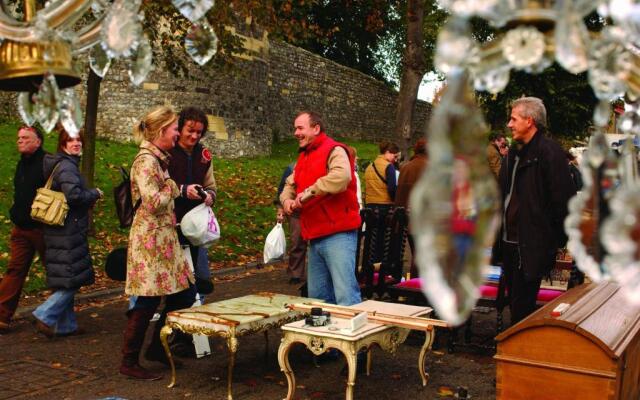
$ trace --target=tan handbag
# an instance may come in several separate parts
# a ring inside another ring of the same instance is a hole
[[[36,195],[32,204],[31,211],[31,216],[33,220],[41,222],[45,224],[63,226],[69,209],[64,193],[56,191],[50,189],[52,184],[53,176],[60,164],[57,164],[50,175],[44,187],[37,189]]]

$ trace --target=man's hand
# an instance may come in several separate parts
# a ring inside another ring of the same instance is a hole
[[[284,211],[282,207],[277,207],[276,214],[276,219],[278,223],[282,223],[284,220]]]
[[[192,184],[187,186],[186,194],[188,199],[197,200],[201,200],[200,194],[198,192],[197,187],[200,185],[196,184]]]
[[[284,210],[284,211],[287,215],[291,215],[295,210],[296,209],[295,202],[296,204],[295,200],[290,199],[286,199],[283,204]]]
[[[302,208],[302,200],[305,195],[305,192],[300,192],[296,197],[294,205],[294,209]]]
[[[210,207],[213,205],[214,201],[214,199],[211,193],[207,192],[207,195],[204,201],[206,205]]]

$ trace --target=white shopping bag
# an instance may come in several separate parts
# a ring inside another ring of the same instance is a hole
[[[266,237],[263,255],[264,262],[265,264],[270,261],[278,259],[284,256],[286,249],[286,239],[284,230],[281,223],[278,222],[274,228],[270,232]]]
[[[180,228],[183,234],[189,241],[192,245],[209,247],[214,242],[220,239],[220,229],[219,224],[212,209],[203,202],[185,214],[180,223]]]

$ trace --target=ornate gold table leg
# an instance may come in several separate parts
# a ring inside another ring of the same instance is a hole
[[[228,389],[228,400],[233,400],[232,391],[232,385],[233,371],[235,363],[235,357],[238,347],[238,341],[235,335],[235,331],[233,330],[229,333],[229,337],[227,339],[227,344],[229,352],[228,371],[227,387]]]
[[[425,341],[422,347],[419,355],[418,362],[419,371],[422,381],[423,386],[426,386],[428,381],[429,375],[425,370],[425,362],[426,356],[432,345],[434,341],[435,335],[435,330],[433,329],[425,332]]]
[[[372,364],[372,349],[370,345],[367,349],[366,369],[366,375],[370,377],[370,373]]]
[[[176,373],[174,361],[168,344],[168,338],[171,333],[173,329],[170,325],[166,325],[161,328],[160,334],[160,339],[163,347],[165,351],[171,367],[171,381],[167,388],[174,387],[176,380]]]
[[[348,373],[346,392],[345,400],[353,400],[353,395],[356,377],[357,367],[357,347],[355,343],[347,343],[343,341],[338,341],[340,342],[327,343],[327,347],[334,347],[341,351],[344,355],[347,361]]]
[[[295,377],[289,363],[289,351],[291,346],[293,342],[289,340],[287,332],[285,332],[278,350],[278,360],[281,370],[285,375],[287,379],[288,385],[288,391],[287,396],[284,400],[292,400],[295,390]]]

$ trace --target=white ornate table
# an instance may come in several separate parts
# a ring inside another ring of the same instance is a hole
[[[191,334],[202,334],[208,336],[216,336],[226,338],[229,355],[227,384],[228,394],[228,399],[232,400],[232,378],[235,361],[235,354],[238,348],[238,337],[255,333],[264,332],[268,351],[268,330],[296,320],[302,317],[302,312],[291,310],[285,306],[291,304],[313,302],[319,300],[272,293],[259,293],[259,294],[230,299],[172,312],[168,314],[165,326],[161,330],[160,337],[170,362],[172,375],[169,388],[174,387],[176,380],[175,365],[167,341],[168,337],[174,329]]]
[[[289,350],[294,343],[302,343],[317,356],[332,348],[342,351],[346,359],[348,368],[348,377],[346,391],[346,400],[352,400],[356,376],[357,355],[360,350],[367,350],[366,374],[370,373],[372,359],[371,354],[371,346],[375,344],[385,351],[394,355],[398,348],[406,339],[410,330],[391,325],[384,325],[370,322],[354,332],[348,330],[349,320],[344,318],[338,318],[331,316],[331,325],[320,327],[307,326],[304,321],[293,322],[282,326],[283,336],[278,353],[279,364],[288,381],[288,391],[286,400],[293,400],[295,389],[295,378],[288,359]],[[349,307],[357,310],[370,311],[399,316],[427,316],[432,312],[432,308],[397,304],[369,300]],[[418,370],[424,387],[427,383],[428,375],[425,370],[424,361],[434,339],[434,329],[425,330],[426,337],[418,358]]]

